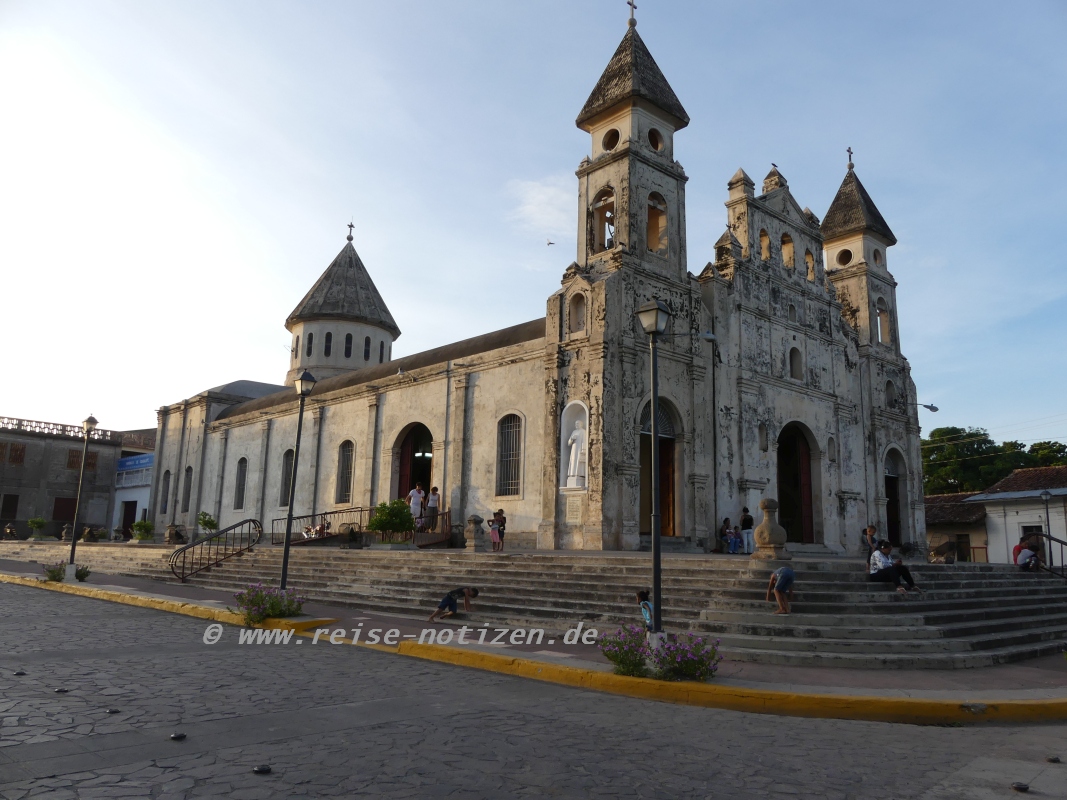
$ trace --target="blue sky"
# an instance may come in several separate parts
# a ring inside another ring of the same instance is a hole
[[[0,405],[0,414],[70,423],[94,413],[105,428],[153,427],[155,408],[236,378],[281,382],[288,364],[284,319],[341,247],[353,218],[356,246],[403,332],[395,357],[538,317],[574,255],[577,187],[574,171],[589,147],[573,120],[625,31],[628,10],[622,0],[503,2],[77,2],[2,0],[0,9],[0,260],[5,374],[20,376]],[[1066,5],[1062,3],[728,3],[639,0],[639,31],[693,120],[676,140],[676,156],[690,176],[687,193],[689,269],[699,273],[723,228],[727,180],[740,165],[758,182],[775,161],[801,204],[823,216],[845,173],[845,147],[852,146],[858,173],[900,241],[887,258],[897,280],[901,337],[922,400],[940,406],[938,415],[920,412],[922,427],[984,425],[998,439],[1067,438],[1064,210],[1067,196],[1063,132],[1067,127]]]

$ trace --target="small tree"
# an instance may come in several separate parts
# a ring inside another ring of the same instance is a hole
[[[47,525],[46,520],[42,517],[35,517],[27,520],[27,525],[32,531],[32,536],[39,536],[41,530]]]
[[[154,523],[146,519],[135,522],[130,526],[135,538],[139,540],[147,540],[153,538],[154,534]]]
[[[206,512],[202,511],[198,513],[197,521],[198,525],[210,534],[212,534],[216,532],[218,528],[218,522],[210,515]]]
[[[380,503],[375,509],[367,525],[367,530],[378,532],[389,532],[398,533],[414,531],[415,521],[407,504],[403,499],[396,499],[389,503]]]

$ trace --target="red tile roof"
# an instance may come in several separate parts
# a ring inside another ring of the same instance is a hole
[[[987,489],[986,494],[1009,492],[1038,491],[1046,489],[1060,489],[1067,488],[1067,466],[1041,467],[1018,469],[1008,476]]]
[[[926,522],[927,526],[970,524],[976,524],[982,522],[986,516],[986,508],[980,503],[966,503],[965,500],[978,493],[966,493],[934,495],[924,497]]]

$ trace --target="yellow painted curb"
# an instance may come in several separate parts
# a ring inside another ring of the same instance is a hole
[[[361,648],[517,676],[557,684],[650,700],[762,714],[920,724],[995,722],[1042,722],[1067,720],[1067,699],[971,702],[950,700],[798,693],[689,682],[671,682],[632,677],[456,647],[406,641],[394,646],[358,643]],[[243,626],[242,615],[190,603],[158,599],[19,576],[0,574],[0,582],[28,586]],[[267,620],[260,628],[293,628],[296,636],[313,637],[312,628],[333,624],[336,619],[318,618],[307,620]]]
[[[438,645],[402,642],[396,650],[404,655],[592,690],[659,701],[764,714],[922,724],[993,722],[1039,722],[1067,720],[1067,699],[1024,701],[961,702],[952,700],[798,693],[689,682],[669,682],[645,678],[636,678],[533,660]]]
[[[129,605],[181,614],[189,616],[243,626],[243,616],[232,612],[191,603],[147,597],[120,592],[73,585],[36,578],[0,574],[0,582],[38,588]]]

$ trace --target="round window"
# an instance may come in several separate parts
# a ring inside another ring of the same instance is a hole
[[[649,130],[648,135],[648,141],[652,148],[657,151],[662,151],[664,144],[664,140],[662,134],[654,128]]]
[[[619,131],[615,129],[611,129],[604,134],[602,141],[602,146],[605,151],[611,151],[616,148],[620,140],[620,135]]]
[[[853,254],[851,250],[847,249],[843,249],[837,253],[836,260],[837,264],[841,266],[847,266],[853,259]]]

